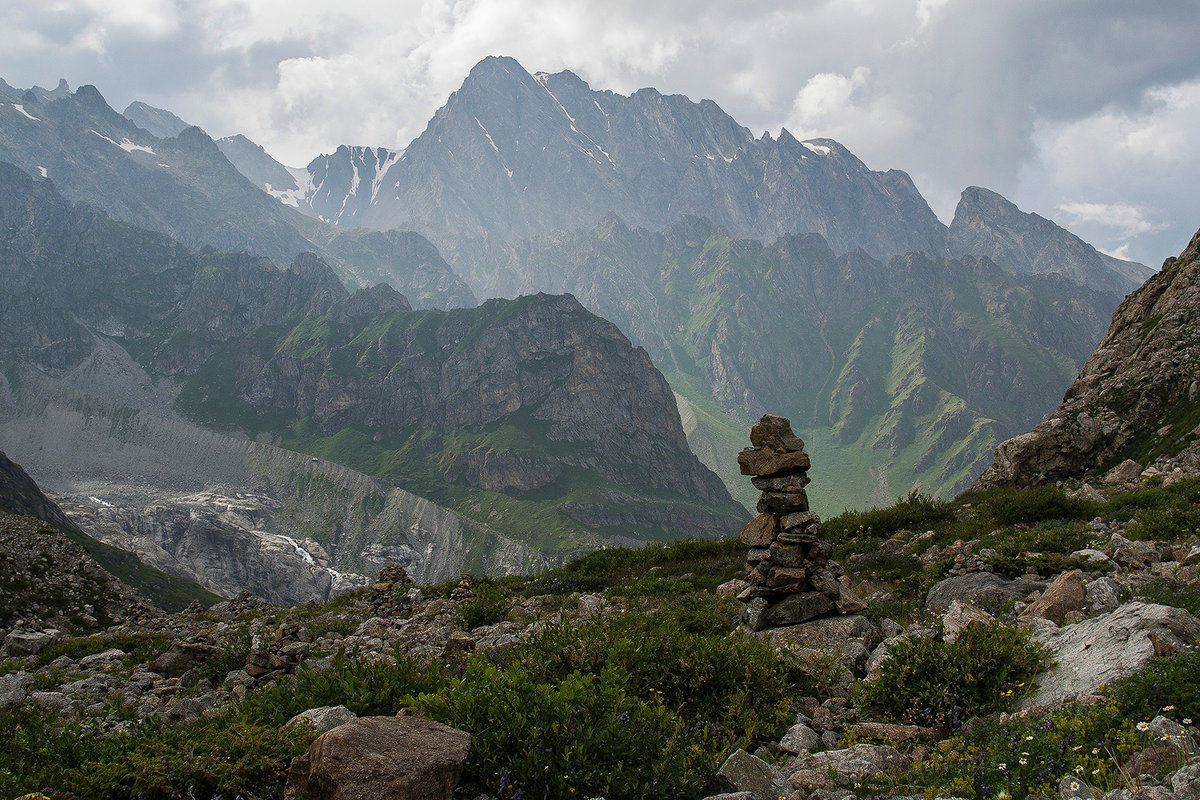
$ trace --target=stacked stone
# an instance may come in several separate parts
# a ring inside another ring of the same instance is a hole
[[[257,635],[253,637],[251,651],[247,656],[244,669],[253,678],[260,681],[268,680],[281,673],[293,673],[309,654],[310,646],[305,640],[305,632],[301,624],[291,621],[285,621],[279,627],[270,645],[264,644],[262,637]]]
[[[378,580],[372,584],[369,601],[374,615],[384,617],[401,617],[406,618],[412,615],[416,600],[421,594],[401,564],[389,564],[381,570]]]
[[[749,585],[739,596],[743,603],[742,621],[752,630],[796,624],[834,613],[851,614],[863,610],[866,605],[843,584],[840,566],[831,560],[832,546],[820,539],[820,518],[810,511],[805,487],[809,484],[810,459],[802,440],[793,433],[788,418],[765,414],[750,432],[751,446],[737,455],[741,474],[752,476],[752,484],[762,492],[756,508],[760,513],[744,527],[740,539],[748,547],[745,579]]]

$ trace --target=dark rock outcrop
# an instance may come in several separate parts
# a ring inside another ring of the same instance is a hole
[[[1118,307],[1108,332],[1083,367],[1054,414],[1031,431],[1005,441],[996,448],[992,465],[979,477],[976,487],[1030,486],[1105,470],[1128,457],[1143,465],[1160,458],[1194,468],[1200,465],[1200,447],[1197,443],[1197,425],[1200,421],[1200,232],[1178,258],[1167,259],[1162,269]]]

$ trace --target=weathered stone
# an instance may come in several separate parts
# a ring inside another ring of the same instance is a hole
[[[795,530],[781,532],[775,541],[787,544],[797,544],[810,545],[816,542],[820,531],[812,531],[811,528],[816,527],[815,525],[803,531]]]
[[[797,723],[791,727],[779,742],[781,749],[791,753],[798,753],[810,751],[817,748],[821,742],[820,736],[811,728],[807,724]]]
[[[4,651],[6,655],[13,657],[22,657],[36,654],[46,647],[56,643],[62,639],[62,633],[55,629],[44,631],[13,631],[7,634],[4,641]]]
[[[766,492],[762,493],[756,507],[759,513],[766,513],[778,515],[787,515],[794,512],[807,511],[809,506],[806,493],[802,491],[793,493],[774,493]]]
[[[1111,484],[1116,483],[1122,483],[1126,484],[1133,483],[1139,480],[1144,469],[1141,465],[1130,459],[1126,459],[1108,472],[1104,477],[1104,481]]]
[[[809,578],[810,585],[814,591],[820,592],[830,599],[835,600],[841,595],[842,587],[833,571],[829,569],[823,569],[812,571]]]
[[[774,800],[788,793],[788,785],[782,774],[774,767],[741,749],[730,755],[718,770],[718,784],[727,789],[738,792],[749,792],[758,800]]]
[[[166,651],[149,663],[149,669],[166,677],[178,678],[194,666],[205,661],[221,657],[225,654],[225,650],[217,646],[196,642],[176,642]]]
[[[795,587],[793,591],[802,591],[805,585],[807,574],[804,568],[773,567],[767,575],[766,586],[771,587]]]
[[[799,452],[781,452],[765,449],[747,449],[741,451],[737,457],[741,474],[765,477],[804,472],[810,468],[811,460],[807,453]]]
[[[843,585],[838,596],[835,600],[835,605],[839,614],[850,615],[858,614],[868,608],[868,604],[851,589],[847,586]]]
[[[1195,800],[1200,797],[1200,761],[1183,767],[1177,771],[1170,777],[1169,784],[1173,790],[1175,797],[1179,800]]]
[[[769,556],[774,563],[781,567],[802,567],[805,562],[805,547],[800,544],[791,544],[783,542],[774,542],[769,549]]]
[[[1112,560],[1124,568],[1144,568],[1160,560],[1157,548],[1146,542],[1132,541],[1115,532],[1112,537],[1110,548]]]
[[[765,547],[750,547],[747,551],[746,560],[747,564],[756,564],[770,557],[771,552],[769,548]]]
[[[1059,575],[1035,602],[1026,608],[1019,616],[1019,621],[1026,622],[1038,617],[1050,620],[1060,626],[1064,624],[1064,619],[1069,612],[1083,610],[1086,606],[1086,591],[1083,574],[1080,570],[1072,570]]]
[[[978,572],[944,579],[933,586],[927,594],[925,606],[927,610],[937,613],[945,613],[954,599],[992,611],[998,611],[1007,602],[1024,599],[1026,591],[1014,582],[994,573]]]
[[[810,511],[804,511],[786,515],[780,519],[780,528],[785,531],[805,530],[809,525],[820,523],[820,517],[816,514]]]
[[[739,579],[733,579],[718,586],[715,591],[717,599],[724,599],[737,598],[741,592],[747,588],[747,582]]]
[[[793,762],[797,771],[813,771],[827,773],[839,786],[854,787],[861,784],[864,779],[884,773],[907,769],[912,761],[890,745],[857,744],[849,748],[801,755]],[[789,782],[796,788],[803,788],[790,778]]]
[[[783,492],[790,492],[802,490],[812,481],[805,471],[791,474],[769,477],[751,476],[751,484],[760,491]]]
[[[834,650],[840,643],[853,640],[861,642],[868,651],[874,649],[882,640],[882,634],[879,628],[872,623],[865,617],[857,615],[849,615],[824,618],[784,627],[775,628],[759,634],[774,646],[797,645],[809,648],[828,650]]]
[[[1096,800],[1095,796],[1090,788],[1082,778],[1069,774],[1062,777],[1059,785],[1060,797],[1061,800]]]
[[[794,434],[788,418],[775,415],[768,414],[762,416],[757,424],[752,426],[750,433],[750,440],[753,447],[762,447],[782,451],[803,452],[804,446],[803,440]]]
[[[1108,613],[1118,608],[1120,604],[1119,593],[1120,586],[1110,578],[1103,577],[1088,582],[1085,586],[1085,602],[1088,613],[1094,615]]]
[[[944,633],[943,638],[948,643],[954,643],[962,632],[971,627],[986,625],[993,621],[993,617],[978,607],[962,603],[955,599],[951,603],[942,620]]]
[[[1022,702],[1022,707],[1052,706],[1077,696],[1095,694],[1101,686],[1111,684],[1138,671],[1154,657],[1156,648],[1153,638],[1176,647],[1190,646],[1200,640],[1200,620],[1183,609],[1139,602],[1124,605],[1112,612],[1063,628],[1035,631],[1035,638],[1050,647],[1053,664],[1038,676],[1036,693]]]
[[[294,716],[286,723],[284,727],[301,725],[310,727],[319,733],[328,731],[347,723],[356,718],[356,714],[343,705],[309,709]]]
[[[835,610],[834,602],[823,593],[807,591],[789,596],[768,606],[764,611],[761,620],[764,626],[781,626],[797,624],[831,613]]]
[[[420,717],[359,717],[319,736],[304,755],[293,759],[285,789],[285,800],[347,800],[370,797],[391,797],[409,800],[450,800],[461,775],[470,745],[470,734]]]
[[[779,531],[779,525],[778,518],[772,514],[762,513],[752,519],[743,527],[740,537],[741,542],[749,547],[767,547],[773,542]]]

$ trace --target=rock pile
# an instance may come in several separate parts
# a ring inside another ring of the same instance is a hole
[[[286,621],[279,626],[271,643],[266,643],[260,635],[254,635],[251,650],[246,659],[245,670],[252,678],[262,681],[268,680],[281,673],[293,673],[310,652],[310,645],[305,639],[305,632],[301,624],[291,621]]]
[[[371,586],[370,597],[371,608],[375,616],[407,618],[412,614],[415,603],[420,601],[421,594],[402,565],[398,564],[389,564],[382,569],[376,582]]]
[[[751,446],[737,455],[741,474],[752,476],[752,484],[762,492],[756,508],[761,513],[744,526],[740,539],[748,546],[746,570],[747,588],[738,596],[743,602],[742,620],[752,632],[771,627],[791,625],[832,614],[855,614],[865,609],[866,604],[850,591],[838,563],[831,560],[832,546],[820,539],[820,518],[810,511],[805,487],[811,482],[807,474],[811,464],[802,440],[793,433],[788,418],[765,414],[750,432]]]

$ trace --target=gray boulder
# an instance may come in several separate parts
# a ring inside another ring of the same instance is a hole
[[[1019,583],[994,573],[984,572],[977,572],[947,578],[934,585],[926,595],[926,610],[940,614],[945,613],[954,600],[979,607],[994,613],[1007,603],[1024,599],[1028,590]]]
[[[717,775],[719,786],[731,792],[749,792],[755,800],[775,800],[790,793],[787,783],[782,774],[773,766],[741,749],[730,755],[722,765]]]
[[[1164,655],[1200,641],[1200,620],[1184,610],[1162,605],[1135,602],[1123,605],[1114,611],[1064,628],[1039,629],[1034,637],[1048,646],[1054,663],[1039,676],[1036,692],[1022,702],[1022,707],[1053,706],[1078,696],[1095,694],[1101,687],[1131,675],[1146,665],[1156,654]]]
[[[408,800],[450,800],[460,778],[470,745],[470,734],[426,719],[410,716],[357,718],[318,737],[306,753],[292,760],[285,790],[285,800],[348,800],[362,798],[394,798]]]
[[[304,725],[309,726],[319,733],[326,732],[345,724],[356,718],[356,714],[343,705],[309,709],[294,716],[284,726],[291,726]]]
[[[845,749],[803,754],[792,762],[795,771],[789,780],[795,788],[801,789],[813,774],[830,776],[837,785],[852,788],[860,784],[868,777],[881,773],[906,769],[911,765],[911,760],[893,747],[886,745],[873,745],[863,743]]]

